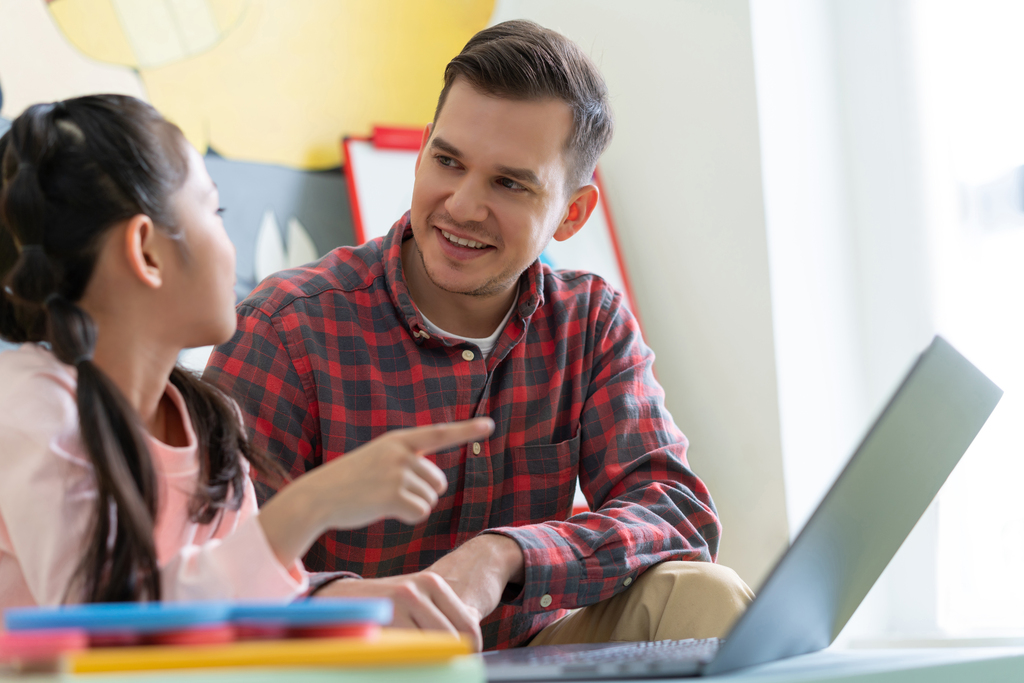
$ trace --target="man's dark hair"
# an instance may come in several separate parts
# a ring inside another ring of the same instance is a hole
[[[573,129],[566,143],[568,167],[567,190],[572,192],[590,181],[598,160],[612,137],[613,123],[604,80],[597,68],[580,47],[563,35],[527,20],[513,20],[479,31],[446,67],[444,81],[434,118],[435,122],[456,79],[462,77],[476,90],[486,95],[515,100],[561,99],[569,105],[573,114]]]

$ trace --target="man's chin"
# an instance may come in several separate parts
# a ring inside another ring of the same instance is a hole
[[[427,268],[427,275],[435,287],[447,293],[458,295],[474,297],[483,297],[490,296],[501,291],[490,283],[481,285],[462,281],[446,281],[439,278],[435,278]]]
[[[434,286],[441,290],[451,294],[473,297],[488,297],[498,295],[506,292],[509,286],[503,286],[495,280],[474,280],[467,278],[441,278],[429,267],[424,264],[424,269],[428,278]]]

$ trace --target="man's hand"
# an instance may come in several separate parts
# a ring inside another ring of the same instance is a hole
[[[393,600],[395,612],[392,626],[463,633],[469,637],[475,651],[482,650],[481,620],[496,608],[508,583],[522,583],[524,579],[524,557],[518,544],[507,537],[495,534],[482,534],[455,550],[423,572],[380,579],[339,580],[325,586],[316,593],[316,597],[385,597]]]
[[[469,637],[474,651],[482,650],[482,637],[480,627],[481,615],[478,610],[466,604],[442,577],[430,570],[417,573],[380,579],[348,580],[337,580],[317,591],[316,597],[379,597],[390,598],[394,604],[394,627],[446,631],[455,635],[458,631]]]
[[[524,580],[524,556],[518,543],[508,537],[497,534],[482,534],[467,542],[432,565],[426,570],[440,576],[447,583],[462,602],[480,614],[481,620],[497,608],[507,584],[522,584]]]

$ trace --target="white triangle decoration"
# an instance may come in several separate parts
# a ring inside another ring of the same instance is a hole
[[[287,268],[295,268],[319,259],[319,255],[315,246],[308,233],[296,217],[289,220],[288,225]]]
[[[255,248],[254,269],[254,276],[257,283],[269,275],[287,267],[287,258],[279,227],[273,209],[267,209],[263,215],[257,236]]]

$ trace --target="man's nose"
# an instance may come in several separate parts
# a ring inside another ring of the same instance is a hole
[[[468,176],[461,178],[444,205],[454,221],[459,223],[482,222],[487,218],[488,210],[485,197],[486,191],[482,182]]]

